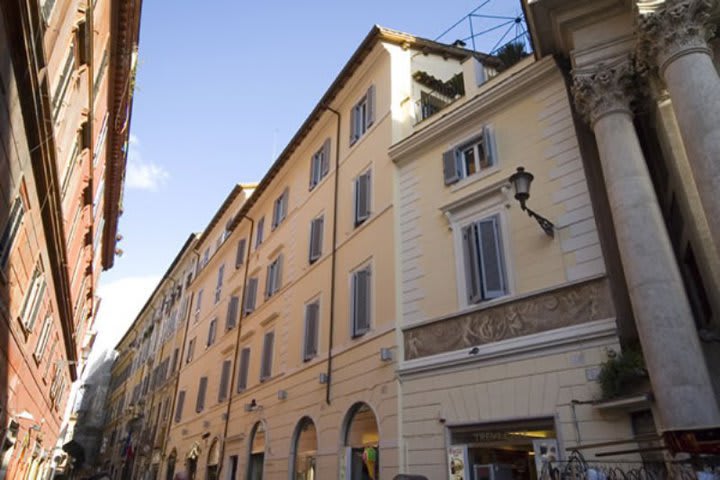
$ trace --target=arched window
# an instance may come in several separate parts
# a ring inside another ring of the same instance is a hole
[[[290,465],[290,480],[316,480],[317,434],[315,426],[311,418],[307,417],[303,417],[298,423],[295,430],[291,446]]]
[[[341,469],[345,469],[345,479],[350,480],[377,480],[379,476],[379,431],[375,414],[367,404],[360,402],[351,407],[346,416],[343,432],[344,455],[341,459]]]
[[[249,456],[247,468],[247,476],[248,480],[262,480],[263,476],[263,472],[266,437],[265,428],[262,422],[257,422],[253,427],[250,437],[249,447]]]

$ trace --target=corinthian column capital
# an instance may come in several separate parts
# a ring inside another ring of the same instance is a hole
[[[610,113],[631,113],[631,103],[635,95],[635,71],[632,62],[629,58],[611,65],[601,64],[596,68],[588,71],[573,71],[572,93],[575,105],[578,111],[590,125],[594,125],[597,120]]]
[[[714,28],[709,22],[710,15],[717,4],[717,0],[668,0],[656,8],[644,10],[640,10],[637,26],[639,35],[639,50],[641,55],[656,64],[662,74],[666,66],[675,59],[687,54],[696,52],[711,53],[707,43],[707,38],[712,35]]]

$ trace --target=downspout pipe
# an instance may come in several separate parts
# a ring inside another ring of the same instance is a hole
[[[337,214],[339,183],[340,134],[342,119],[340,112],[327,105],[323,105],[323,108],[332,113],[337,117],[336,129],[334,183],[333,212],[333,227],[331,257],[331,278],[330,301],[329,333],[327,363],[326,403],[330,406],[331,402],[332,366],[332,358],[335,315],[336,254],[337,242]]]
[[[231,408],[235,387],[235,381],[237,374],[239,349],[240,347],[240,340],[242,332],[242,321],[245,317],[244,306],[244,301],[249,271],[249,267],[251,247],[251,243],[254,231],[255,220],[244,214],[241,219],[247,219],[250,223],[250,230],[246,245],[246,252],[245,264],[242,287],[242,294],[239,300],[239,318],[237,328],[237,333],[234,353],[228,394],[227,407],[224,422],[224,427],[222,440],[220,446],[220,454],[219,458],[221,463],[218,467],[218,476],[222,471],[224,460],[225,446],[227,438]]]

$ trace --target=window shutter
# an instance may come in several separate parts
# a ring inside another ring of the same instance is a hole
[[[207,346],[209,346],[213,344],[215,339],[216,328],[217,324],[217,319],[213,319],[210,323],[209,325],[207,342]]]
[[[506,289],[502,255],[502,248],[499,227],[499,219],[497,215],[478,222],[479,237],[480,243],[481,266],[483,299],[491,299],[499,297],[506,293]]]
[[[274,288],[273,293],[277,291],[281,288],[282,284],[282,275],[284,255],[280,254],[277,258],[276,262]]]
[[[351,146],[356,142],[358,138],[357,131],[357,108],[354,106],[350,113],[350,131],[349,142]]]
[[[200,412],[204,410],[205,402],[205,398],[208,380],[208,377],[201,377],[200,379],[196,404],[196,412]]]
[[[443,170],[445,185],[453,184],[459,181],[460,177],[457,165],[456,157],[456,153],[454,148],[443,153]]]
[[[318,182],[320,168],[318,160],[317,154],[314,154],[311,158],[310,167],[309,186],[309,190],[312,190]]]
[[[353,308],[354,312],[353,325],[353,335],[358,336],[364,334],[369,328],[370,318],[369,320],[370,302],[370,269],[368,267],[356,272],[353,278],[354,282],[354,287]]]
[[[362,222],[368,218],[370,213],[370,171],[364,174],[359,176],[356,182],[356,225]]]
[[[250,348],[243,348],[240,355],[240,361],[238,379],[237,391],[240,392],[247,388],[248,374],[249,370],[250,352]]]
[[[184,390],[181,390],[178,395],[178,396],[175,415],[175,422],[177,423],[181,421],[184,404],[186,393]]]
[[[266,299],[271,296],[273,280],[274,272],[274,266],[272,262],[271,264],[267,266],[266,273],[266,282],[264,295]]]
[[[264,339],[263,352],[261,370],[261,375],[260,380],[262,381],[267,379],[271,377],[272,371],[273,346],[274,338],[274,332],[266,332]]]
[[[307,305],[306,308],[304,352],[303,357],[305,361],[309,360],[316,356],[317,352],[318,334],[319,306],[319,302],[314,302]]]
[[[487,125],[483,127],[483,147],[485,150],[485,154],[488,160],[488,164],[493,166],[497,164],[497,150],[495,138],[494,127],[491,125]]]
[[[370,127],[374,123],[375,119],[375,86],[371,85],[368,89],[366,99],[367,104],[366,117],[366,129]]]
[[[246,315],[250,313],[255,309],[258,281],[259,280],[255,277],[249,279],[247,285],[245,293],[244,306],[244,314]]]
[[[474,223],[462,229],[464,257],[466,280],[466,287],[468,303],[476,303],[482,300],[482,295],[480,285],[480,267],[478,253],[478,245],[475,227]]]
[[[320,174],[319,178],[323,178],[329,172],[329,168],[331,148],[331,142],[330,138],[327,138],[324,143],[322,149],[322,153],[323,151],[320,167]]]
[[[324,220],[324,217],[320,217],[313,220],[311,223],[309,262],[312,263],[321,257],[322,252],[322,244]]]
[[[232,330],[236,325],[236,321],[238,313],[239,298],[236,296],[232,296],[228,305],[228,308],[226,322],[226,330]]]
[[[289,200],[289,189],[290,188],[286,187],[283,192],[281,199],[281,215],[279,221],[279,223],[283,221],[287,216],[288,212]]]
[[[178,356],[179,354],[179,349],[175,348],[173,352],[171,367],[171,373],[174,373],[177,367]]]
[[[228,383],[230,375],[231,361],[226,359],[223,363],[222,368],[219,391],[218,396],[218,402],[224,401],[227,397]]]
[[[258,222],[257,226],[256,241],[256,248],[262,243],[263,239],[263,234],[264,222],[265,218],[263,216]]]
[[[244,239],[239,240],[237,248],[236,259],[236,268],[238,268],[243,265],[244,261],[246,244],[246,239],[242,238]]]

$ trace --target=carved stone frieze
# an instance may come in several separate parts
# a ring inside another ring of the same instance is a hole
[[[596,320],[610,318],[615,315],[607,279],[598,279],[525,298],[504,304],[419,326],[405,331],[404,336],[405,359],[410,360],[446,352],[454,351],[508,339],[542,332]]]
[[[610,113],[619,112],[631,112],[631,103],[635,97],[635,70],[632,60],[629,58],[610,65],[600,64],[597,68],[590,71],[573,71],[573,79],[572,94],[579,113],[585,117],[586,121],[592,125],[601,117]]]
[[[707,41],[713,34],[714,26],[709,23],[710,16],[718,0],[668,0],[657,8],[640,12],[637,23],[638,31],[638,55],[645,61],[659,68],[661,75],[668,63],[681,56],[695,52],[700,52],[711,54]]]

